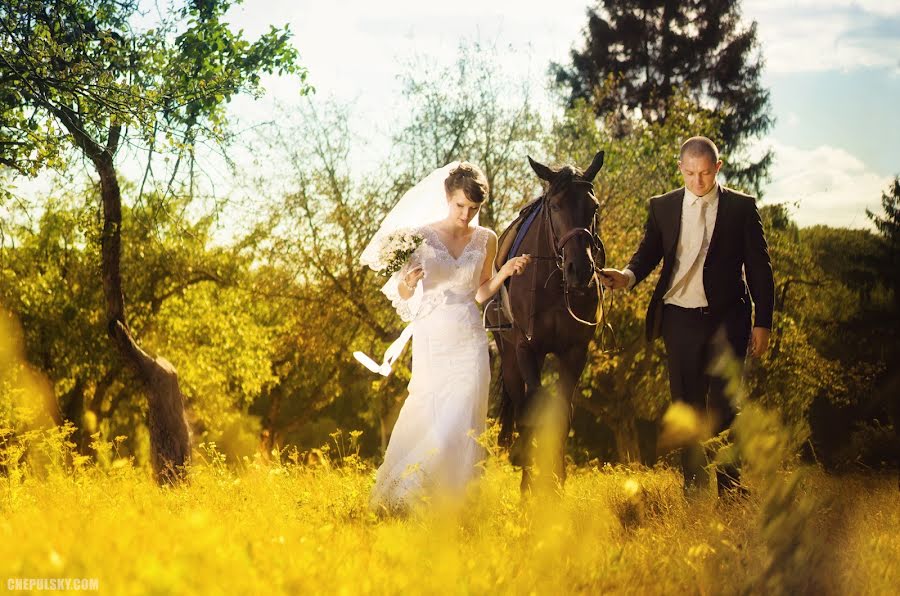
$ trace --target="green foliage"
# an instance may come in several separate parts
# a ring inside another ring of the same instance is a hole
[[[162,199],[152,194],[140,208],[126,210],[124,238],[128,248],[124,260],[130,273],[124,277],[125,290],[131,300],[134,328],[146,334],[149,350],[165,353],[178,362],[189,411],[198,423],[197,434],[202,438],[207,431],[218,437],[242,414],[273,380],[272,357],[276,344],[268,310],[247,309],[254,304],[240,284],[248,274],[250,261],[236,250],[211,247],[212,219],[174,221],[161,207]],[[96,219],[88,205],[90,194],[49,200],[36,229],[20,227],[1,250],[0,303],[12,310],[25,327],[26,358],[50,378],[54,391],[52,410],[79,426],[73,438],[85,452],[90,450],[90,434],[100,427],[108,433],[132,436],[127,446],[133,453],[141,450],[132,440],[144,402],[128,371],[106,346],[102,290],[96,271],[100,253]],[[178,201],[169,198],[165,204],[178,206]]]
[[[252,44],[222,20],[232,1],[226,0],[183,4],[153,28],[142,31],[131,24],[140,9],[136,1],[88,0],[55,0],[51,2],[15,0],[0,7],[0,75],[5,92],[0,98],[0,162],[30,176],[45,167],[59,167],[61,157],[72,144],[93,159],[109,139],[112,151],[117,147],[110,134],[111,126],[119,125],[152,150],[192,151],[197,138],[204,137],[219,142],[227,140],[223,120],[226,103],[238,92],[260,93],[260,73],[296,74],[304,91],[305,70],[297,64],[297,51],[289,45],[290,31],[273,28]]]
[[[884,272],[890,286],[893,291],[895,312],[900,314],[900,177],[895,177],[888,191],[883,193],[881,198],[883,213],[877,214],[867,209],[866,214],[875,225],[881,237],[881,253],[878,259],[879,269]]]
[[[506,74],[498,64],[501,53],[495,46],[473,43],[461,46],[456,64],[451,67],[438,68],[426,58],[411,61],[402,78],[409,119],[394,139],[398,155],[392,160],[407,176],[400,180],[409,186],[433,169],[457,159],[469,160],[483,169],[491,189],[480,213],[480,224],[493,228],[512,220],[516,210],[536,195],[537,181],[527,162],[526,154],[539,158],[540,140],[544,132],[542,119],[537,112],[529,89]]]
[[[276,330],[264,323],[256,309],[248,308],[248,296],[245,290],[208,283],[202,283],[189,288],[165,302],[160,311],[155,330],[147,335],[147,345],[181,364],[179,368],[180,383],[194,418],[194,432],[203,437],[211,430],[215,437],[248,412],[249,406],[277,380],[271,366],[276,349]]]
[[[867,216],[874,222],[877,229],[888,245],[896,251],[900,245],[900,177],[895,177],[888,191],[884,192],[881,197],[883,213],[877,214],[867,209]]]
[[[888,366],[895,351],[896,324],[891,316],[884,272],[877,265],[878,240],[870,231],[829,228],[822,226],[800,229],[790,221],[784,205],[768,205],[761,210],[776,278],[776,313],[770,350],[764,358],[749,368],[748,377],[751,395],[781,414],[796,432],[797,443],[811,437],[815,453],[827,462],[836,460],[832,455],[841,452],[843,462],[856,458],[842,449],[841,444],[849,440],[850,427],[855,419],[887,418],[885,396],[878,388],[885,382]]]

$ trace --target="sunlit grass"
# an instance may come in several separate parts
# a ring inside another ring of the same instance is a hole
[[[784,520],[769,520],[761,504],[771,488],[751,484],[751,500],[723,505],[710,494],[688,503],[682,496],[680,475],[670,469],[572,468],[563,496],[521,500],[516,472],[502,459],[494,457],[466,503],[453,509],[427,505],[409,517],[381,519],[367,509],[374,470],[352,454],[325,453],[315,465],[303,465],[304,458],[247,459],[230,466],[211,444],[198,451],[186,485],[159,489],[146,471],[116,457],[112,441],[110,464],[102,469],[90,461],[54,461],[39,456],[0,480],[0,575],[4,577],[98,577],[102,592],[355,593],[724,593],[788,591],[796,587],[821,593],[888,593],[900,584],[900,505],[895,478],[872,476],[834,479],[811,469],[798,482],[797,497],[821,508],[800,520],[811,530],[798,537],[796,565],[775,565],[803,577],[766,576],[777,541],[764,532],[794,531]]]
[[[686,501],[679,472],[667,468],[569,467],[565,491],[521,499],[518,475],[497,448],[497,426],[482,438],[490,453],[483,476],[462,504],[424,503],[409,516],[380,518],[367,507],[374,476],[373,464],[358,457],[358,433],[335,433],[330,444],[307,453],[273,451],[272,456],[229,461],[213,443],[198,445],[184,485],[158,487],[149,469],[121,456],[119,447],[125,437],[106,437],[91,427],[93,457],[78,454],[69,440],[74,426],[50,426],[39,412],[49,389],[24,362],[14,329],[0,316],[0,434],[0,578],[98,578],[101,592],[114,594],[377,593],[553,594],[566,593],[685,594],[893,594],[900,583],[900,504],[896,476],[829,477],[817,469],[791,466],[792,441],[774,415],[748,403],[735,426],[744,456],[750,499],[731,502],[716,500],[712,491]],[[707,436],[693,412],[675,407],[664,420],[664,436],[673,445]]]

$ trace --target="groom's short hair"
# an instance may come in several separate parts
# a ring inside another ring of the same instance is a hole
[[[488,182],[486,177],[482,170],[473,164],[463,161],[449,173],[444,183],[445,191],[448,196],[456,190],[461,189],[468,200],[474,203],[482,203],[488,194],[489,188]]]
[[[719,161],[719,152],[717,147],[713,141],[706,137],[702,136],[695,136],[688,139],[682,144],[679,156],[679,160],[683,160],[686,155],[694,157],[702,157],[709,156],[714,163]]]

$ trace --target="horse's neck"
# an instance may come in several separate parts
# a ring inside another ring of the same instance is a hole
[[[559,285],[559,279],[552,279],[560,275],[556,265],[556,255],[549,237],[549,214],[544,205],[535,219],[529,232],[525,242],[520,250],[521,253],[528,253],[538,258],[533,261],[534,272],[529,279],[529,284],[533,289],[538,290],[543,294],[553,293]]]
[[[555,253],[549,239],[549,215],[545,205],[541,207],[540,212],[535,222],[534,232],[536,232],[535,243],[532,254],[555,259]]]

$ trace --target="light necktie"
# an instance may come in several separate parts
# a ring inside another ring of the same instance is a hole
[[[701,237],[699,242],[696,246],[693,258],[687,272],[671,288],[665,295],[664,298],[683,294],[694,276],[699,266],[700,258],[704,248],[708,243],[708,234],[706,222],[706,218],[708,203],[700,199],[701,206],[696,225],[702,229]]]
[[[708,234],[706,222],[706,218],[708,203],[701,199],[701,206],[699,218],[699,225],[703,228],[702,237],[698,254],[698,258],[704,247],[707,246],[708,240]]]
[[[690,268],[685,276],[682,288],[687,286],[695,275],[699,267],[700,259],[704,249],[707,245],[708,241],[708,234],[706,222],[706,218],[708,203],[700,199],[701,206],[697,225],[701,227],[702,231],[701,239]]]

